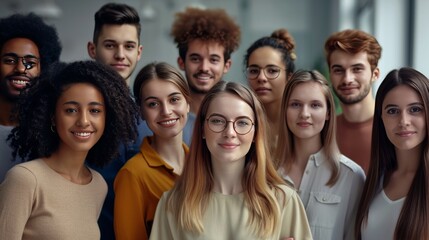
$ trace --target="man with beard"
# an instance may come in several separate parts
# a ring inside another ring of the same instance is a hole
[[[325,51],[333,90],[340,101],[343,113],[337,116],[337,139],[340,151],[360,165],[367,174],[369,166],[371,146],[372,126],[374,112],[375,102],[372,90],[372,84],[380,77],[380,71],[378,67],[378,62],[381,56],[382,49],[375,37],[365,32],[358,30],[346,30],[335,33],[329,37],[325,43]]]
[[[17,118],[13,114],[13,109],[16,104],[20,93],[34,78],[47,71],[52,64],[59,61],[62,48],[59,39],[58,35],[54,27],[48,25],[37,15],[31,13],[27,15],[15,14],[6,18],[0,19],[0,120],[0,182],[3,181],[6,172],[14,165],[21,161],[12,158],[11,150],[6,140],[11,130],[17,123]]]
[[[185,11],[177,13],[171,31],[171,36],[173,37],[179,51],[179,56],[177,60],[179,68],[184,71],[191,91],[191,97],[190,110],[193,115],[197,113],[201,102],[206,94],[215,84],[221,80],[224,74],[228,72],[232,64],[231,55],[239,46],[241,32],[239,27],[229,15],[222,9],[211,9],[187,8]]]

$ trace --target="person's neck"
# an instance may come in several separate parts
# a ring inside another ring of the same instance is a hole
[[[200,106],[206,94],[202,93],[191,92],[191,95],[190,110],[192,113],[197,114]]]
[[[264,104],[265,112],[266,110],[267,119],[271,127],[274,132],[277,132],[278,127],[279,123],[280,113],[281,104],[276,102],[272,102],[274,103]]]
[[[0,97],[0,125],[9,126],[15,126],[17,125],[17,121],[15,119],[15,121],[11,119],[12,115],[13,107],[14,109],[15,104],[11,102],[6,100],[2,97]]]
[[[409,150],[402,150],[395,148],[395,153],[398,165],[398,167],[396,171],[403,173],[415,173],[417,170],[419,166],[419,162],[421,161],[422,150],[422,146],[421,145],[419,146]]]
[[[52,155],[43,159],[48,166],[68,180],[74,183],[79,184],[86,184],[90,181],[91,175],[88,169],[85,165],[85,161],[88,151],[81,152],[77,152],[73,151],[74,152],[67,151],[60,148],[55,152],[51,154]]]
[[[344,118],[349,122],[353,122],[356,123],[360,122],[364,122],[370,119],[374,116],[375,104],[374,98],[372,96],[372,92],[370,92],[366,98],[359,102],[354,104],[345,104],[341,103]]]
[[[181,174],[184,165],[185,159],[185,152],[183,148],[182,131],[181,133],[171,138],[162,138],[154,135],[153,140],[151,144],[152,147],[158,154],[163,160],[173,167],[176,174]]]
[[[215,162],[212,158],[212,163],[214,178],[214,183],[213,190],[224,195],[232,195],[237,194],[243,192],[242,177],[244,169],[244,159],[239,161],[229,162],[225,162],[221,163],[220,160]]]
[[[322,143],[320,138],[320,134],[309,139],[302,139],[295,137],[294,138],[295,145],[294,148],[295,156],[294,163],[301,168],[305,169],[306,166],[311,155],[317,153],[322,147]]]

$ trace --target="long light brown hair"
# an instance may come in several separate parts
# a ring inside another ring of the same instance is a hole
[[[287,173],[290,169],[296,156],[295,147],[294,135],[287,125],[287,110],[290,97],[295,88],[300,84],[311,82],[319,83],[326,100],[329,119],[327,119],[320,135],[323,148],[323,152],[329,163],[332,171],[330,178],[326,184],[330,186],[334,185],[338,179],[340,167],[339,160],[340,154],[336,140],[336,119],[333,96],[331,92],[326,78],[316,70],[309,71],[307,70],[297,70],[291,77],[286,86],[283,95],[281,107],[278,146],[282,146],[276,149],[274,160],[277,168],[284,167]]]
[[[181,176],[176,182],[167,200],[167,210],[172,212],[175,216],[179,225],[186,231],[202,233],[204,229],[202,219],[214,185],[214,175],[211,163],[211,155],[203,136],[203,130],[208,109],[213,100],[222,93],[228,93],[239,97],[251,107],[255,116],[255,133],[254,140],[246,157],[242,181],[245,203],[250,212],[248,221],[249,231],[253,231],[262,238],[269,236],[279,227],[280,217],[280,211],[279,198],[284,198],[284,193],[278,186],[284,183],[278,175],[272,163],[266,140],[266,130],[264,125],[266,121],[262,105],[254,94],[246,87],[237,83],[220,81],[208,92],[201,105],[195,124],[190,151]]]

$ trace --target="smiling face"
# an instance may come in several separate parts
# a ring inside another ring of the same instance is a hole
[[[421,98],[415,90],[405,85],[399,85],[388,92],[382,104],[382,120],[388,137],[397,150],[410,150],[419,146],[425,139],[427,135],[425,116],[426,116],[425,109]]]
[[[178,64],[180,69],[185,71],[185,74],[190,87],[191,91],[195,93],[207,93],[216,83],[220,81],[225,73],[227,73],[231,65],[231,61],[230,59],[225,62],[224,55],[225,47],[216,42],[210,41],[204,41],[196,38],[188,43],[188,51],[187,49],[185,60],[178,58]]]
[[[53,123],[60,139],[59,149],[75,152],[87,152],[96,144],[103,134],[105,126],[105,121],[106,113],[104,99],[100,91],[93,85],[86,83],[76,83],[66,87],[59,98],[56,105],[55,115],[53,118]]]
[[[167,138],[171,138],[176,136],[183,131],[182,130],[186,124],[187,119],[187,115],[189,111],[189,105],[186,100],[186,99],[178,87],[174,84],[165,80],[155,79],[151,79],[141,88],[141,112],[149,127],[153,132],[156,137]]]
[[[320,143],[320,134],[325,125],[325,123],[329,118],[327,103],[325,95],[323,94],[323,90],[320,84],[315,82],[307,82],[299,84],[293,89],[288,101],[287,110],[287,126],[294,135],[294,138],[305,139],[314,139]]]
[[[244,101],[237,96],[229,93],[221,93],[213,99],[208,108],[206,118],[210,118],[212,116],[218,116],[222,117],[228,121],[226,128],[220,132],[213,132],[208,126],[207,119],[204,123],[204,135],[206,143],[211,155],[212,160],[212,164],[218,164],[236,162],[244,163],[246,154],[248,153],[255,135],[255,129],[254,125],[248,133],[240,135],[234,130],[233,121],[243,117],[250,119],[254,124],[255,120],[254,112],[251,107]]]
[[[371,85],[379,77],[379,71],[377,67],[373,72],[371,69],[366,52],[361,52],[352,55],[340,50],[335,50],[330,57],[330,77],[333,87],[334,92],[343,104],[353,104],[361,102],[366,98],[372,98],[371,94]]]
[[[12,101],[16,100],[20,93],[33,78],[39,76],[41,70],[39,62],[33,65],[31,69],[26,69],[22,62],[22,58],[18,58],[18,61],[9,61],[14,57],[27,57],[40,58],[38,47],[34,42],[29,39],[23,38],[14,38],[7,41],[3,46],[0,53],[1,60],[0,63],[0,94],[6,98]]]
[[[268,46],[259,48],[252,52],[249,58],[247,67],[257,67],[260,69],[260,73],[256,79],[247,79],[249,84],[260,100],[264,105],[267,104],[274,103],[272,102],[280,103],[282,99],[283,91],[287,82],[287,78],[284,64],[282,60],[282,56],[280,52]],[[280,72],[277,78],[273,79],[268,79],[261,68],[274,67],[280,68]]]
[[[96,43],[88,42],[88,53],[90,57],[100,62],[110,66],[118,72],[127,82],[129,85],[129,79],[135,68],[141,56],[142,50],[142,46],[140,45],[136,26],[129,24],[118,25],[114,24],[109,24],[107,25],[103,25]]]

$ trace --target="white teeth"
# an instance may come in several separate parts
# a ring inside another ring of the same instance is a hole
[[[160,123],[164,125],[169,125],[173,124],[178,120],[171,120],[162,122]]]
[[[78,132],[80,133],[76,132],[73,134],[80,137],[87,137],[91,134],[88,132]]]
[[[26,85],[28,82],[29,81],[21,80],[12,80],[13,84],[22,85]]]

